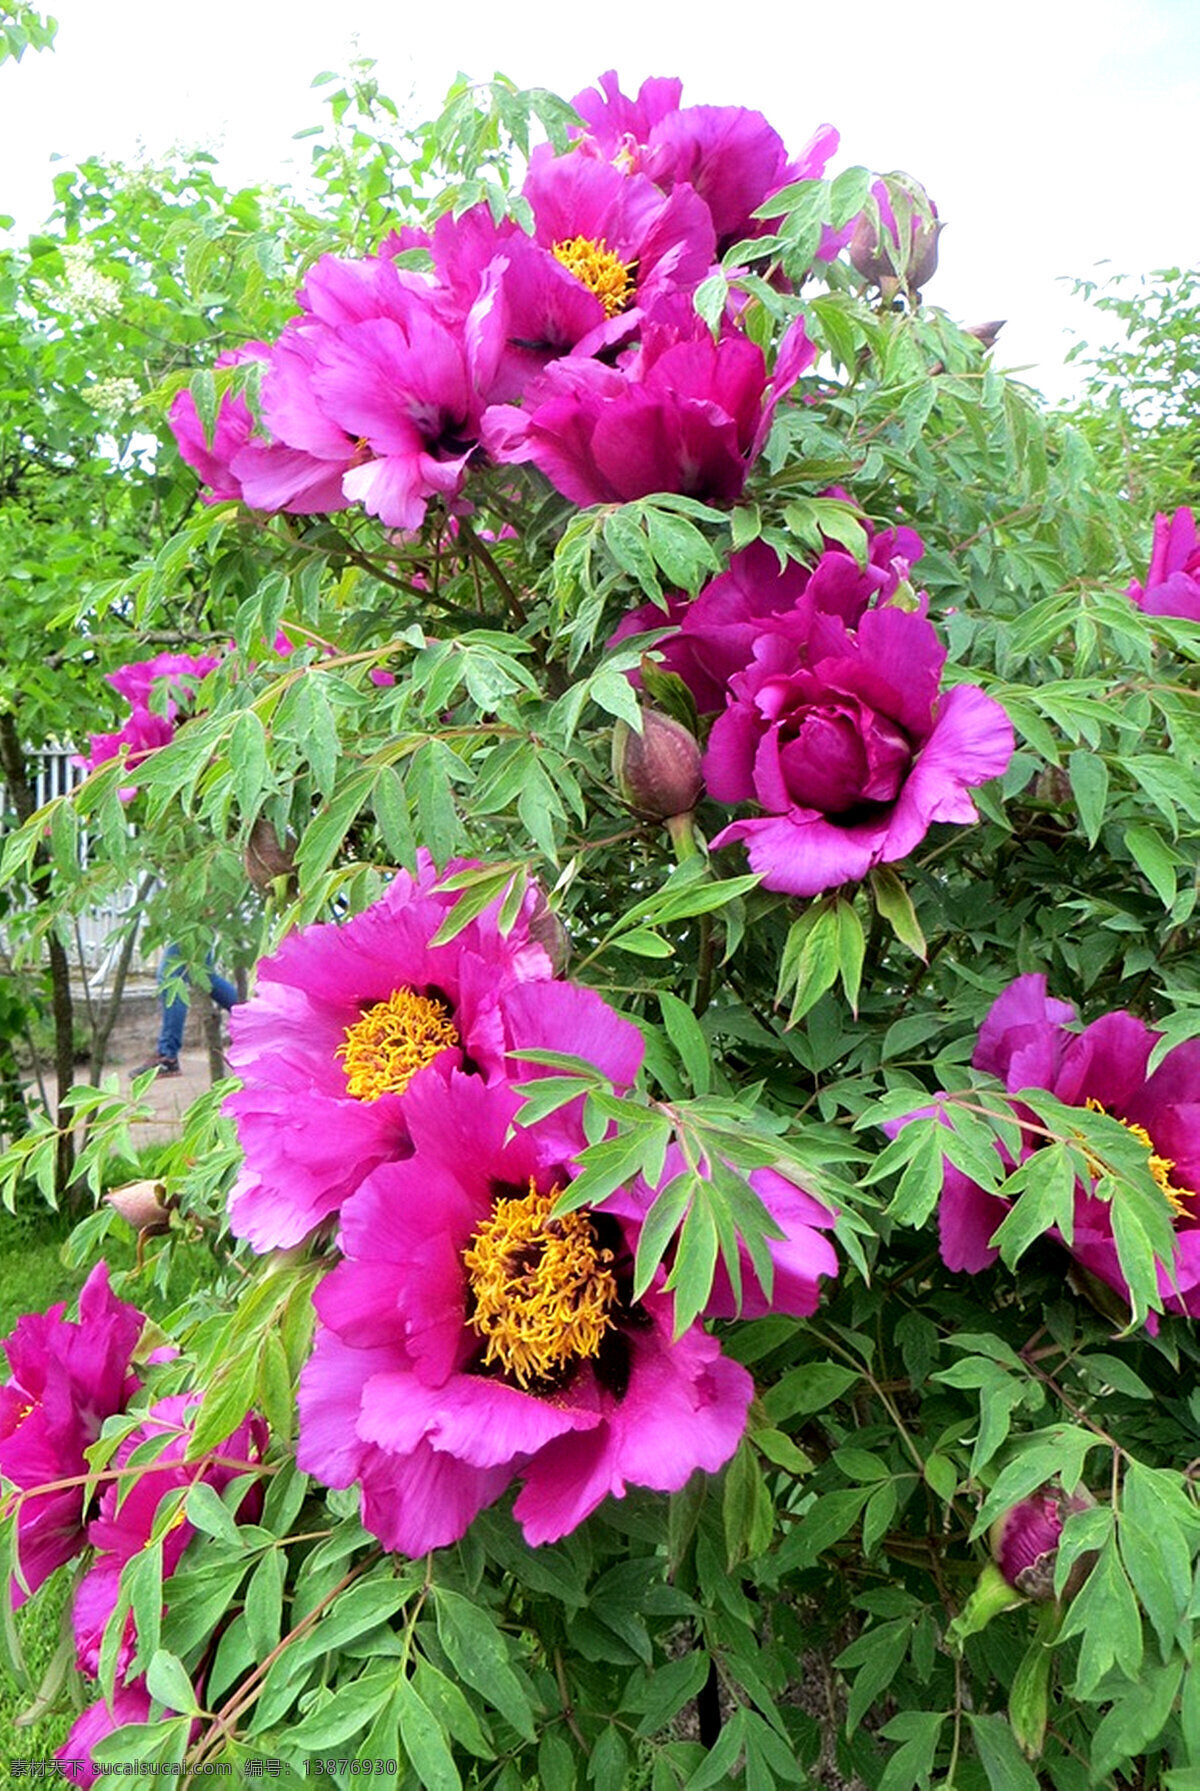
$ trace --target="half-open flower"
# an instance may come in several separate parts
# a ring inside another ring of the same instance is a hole
[[[874,866],[907,857],[935,822],[971,823],[977,814],[967,789],[1005,771],[1013,751],[1012,727],[999,704],[971,685],[939,693],[945,652],[931,623],[915,612],[886,608],[866,611],[853,631],[839,617],[812,611],[801,630],[791,617],[765,623],[754,642],[752,662],[729,681],[729,705],[714,725],[703,767],[709,794],[723,803],[755,803],[765,814],[732,823],[713,841],[714,848],[745,839],[751,865],[768,887],[807,897],[861,878]]]
[[[363,1521],[387,1547],[415,1555],[459,1539],[475,1515],[520,1478],[515,1514],[531,1544],[552,1541],[578,1526],[608,1495],[622,1496],[629,1485],[676,1491],[698,1467],[712,1472],[731,1456],[744,1429],[752,1388],[751,1377],[696,1325],[672,1341],[671,1302],[657,1284],[635,1303],[631,1281],[639,1221],[604,1209],[551,1216],[572,1172],[553,1138],[512,1127],[517,1101],[511,1092],[453,1072],[449,1080],[414,1083],[409,1118],[415,1154],[377,1169],[342,1210],[343,1260],[314,1296],[323,1327],[301,1381],[299,1463],[331,1486],[361,1485]]]
[[[243,1475],[252,1475],[266,1448],[268,1437],[265,1421],[253,1414],[207,1456],[187,1461],[199,1396],[175,1395],[151,1405],[142,1423],[122,1441],[109,1464],[113,1474],[105,1486],[87,1534],[95,1556],[75,1591],[72,1616],[78,1666],[86,1674],[99,1678],[101,1648],[106,1627],[117,1608],[121,1570],[150,1543],[162,1501],[170,1494],[183,1494],[193,1485],[206,1484],[219,1493]],[[181,1506],[161,1536],[163,1580],[170,1580],[195,1533]],[[128,1613],[116,1656],[118,1679],[123,1679],[133,1660],[137,1637],[133,1612]],[[261,1487],[251,1479],[238,1512],[243,1522],[253,1522],[261,1510]]]
[[[799,318],[785,334],[770,378],[759,346],[733,329],[715,341],[705,324],[687,307],[663,301],[645,325],[640,347],[618,368],[573,355],[551,363],[526,396],[525,410],[495,406],[484,416],[484,443],[499,462],[533,461],[557,489],[577,504],[622,503],[658,492],[676,492],[712,502],[735,502],[766,439],[776,405],[816,356]]]

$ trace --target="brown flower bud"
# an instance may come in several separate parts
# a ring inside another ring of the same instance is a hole
[[[252,826],[243,859],[246,875],[255,888],[265,892],[278,877],[290,877],[294,872],[297,841],[289,829],[282,842],[274,825],[261,815]]]
[[[920,183],[904,173],[893,173],[874,182],[870,191],[875,205],[868,205],[858,216],[850,242],[849,257],[854,269],[888,296],[900,287],[912,293],[921,290],[937,269],[939,235],[943,226],[938,220],[936,206]]]

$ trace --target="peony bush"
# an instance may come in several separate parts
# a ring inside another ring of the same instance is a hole
[[[795,153],[756,110],[684,103],[678,81],[601,79],[573,99],[460,84],[433,125],[407,131],[362,71],[314,153],[323,212],[288,209],[276,292],[241,294],[241,322],[164,388],[162,463],[200,499],[158,555],[102,594],[107,616],[172,644],[107,676],[132,715],[91,742],[86,781],[10,837],[8,875],[50,852],[56,925],[139,863],[160,879],[154,924],[202,957],[233,906],[257,943],[249,996],[231,1015],[227,1080],[193,1108],[118,1294],[101,1259],[125,1233],[119,1198],[82,1220],[68,1249],[92,1269],[77,1316],[25,1317],[10,1338],[0,1420],[13,1605],[63,1570],[72,1638],[52,1685],[70,1777],[235,1765],[247,1776],[388,1776],[409,1787],[963,1786],[1191,1785],[1200,1766],[1193,1677],[1197,1178],[1195,521],[1141,512],[1090,440],[994,366],[995,325],[963,331],[932,303],[942,221],[917,179],[842,168],[828,124]],[[123,1177],[147,1094],[81,1090],[79,1181],[97,1193]],[[49,1181],[58,1130],[46,1119],[0,1160],[4,1189]],[[200,1253],[205,1273],[181,1298],[173,1274]]]

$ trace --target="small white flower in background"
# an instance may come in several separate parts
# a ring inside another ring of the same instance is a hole
[[[136,381],[129,377],[115,377],[94,382],[91,388],[91,395],[93,408],[98,419],[107,426],[114,428],[132,412],[140,397],[140,390]]]
[[[95,269],[89,248],[83,244],[63,244],[61,251],[64,267],[64,281],[68,295],[78,315],[94,319],[118,315],[122,306],[119,282]]]

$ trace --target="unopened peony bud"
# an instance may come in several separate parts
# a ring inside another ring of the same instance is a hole
[[[848,255],[855,270],[887,295],[900,288],[916,293],[931,279],[937,267],[938,238],[942,228],[935,205],[919,182],[904,173],[894,173],[874,182],[871,191],[878,208],[878,224],[870,208],[863,211],[856,220]]]
[[[248,878],[255,888],[264,891],[278,878],[291,876],[295,869],[296,840],[289,830],[282,842],[274,825],[262,816],[253,823],[244,855],[244,867]]]
[[[1084,1487],[1069,1496],[1054,1487],[1033,1495],[1014,1506],[994,1523],[989,1536],[993,1557],[1008,1583],[1032,1601],[1045,1602],[1053,1600],[1056,1558],[1063,1523],[1068,1515],[1092,1508],[1096,1501]],[[1080,1557],[1074,1566],[1066,1589],[1069,1595],[1077,1589],[1091,1564],[1089,1557]]]
[[[989,350],[994,347],[1006,320],[994,320],[971,326],[965,326],[964,333],[977,339],[985,350]]]
[[[655,710],[642,710],[643,732],[639,736],[625,721],[617,721],[613,737],[613,774],[622,797],[639,816],[664,821],[692,810],[703,789],[700,748],[695,736],[680,722]]]
[[[169,1211],[164,1203],[165,1187],[161,1181],[145,1179],[109,1191],[104,1198],[137,1232],[150,1236],[161,1234],[169,1229]]]

